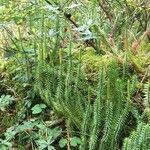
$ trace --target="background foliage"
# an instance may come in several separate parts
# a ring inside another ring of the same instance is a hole
[[[150,2],[147,0],[143,1],[127,0],[95,0],[91,1],[85,0],[67,0],[61,1],[57,0],[53,1],[49,0],[21,0],[17,1],[5,0],[0,0],[0,134],[0,149],[40,149],[45,149],[52,150],[59,149],[102,150],[135,149],[137,150],[150,149],[149,140],[150,129],[149,125],[150,115],[150,17]]]

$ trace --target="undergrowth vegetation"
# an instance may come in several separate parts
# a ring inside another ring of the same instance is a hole
[[[20,0],[16,1],[6,0],[0,0],[0,150],[47,150],[107,150],[150,150],[150,12],[150,2],[147,0],[90,0],[53,0]]]

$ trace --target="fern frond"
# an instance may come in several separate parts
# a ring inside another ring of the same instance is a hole
[[[144,94],[144,102],[145,106],[150,108],[150,82],[147,82],[144,86],[143,92]]]
[[[106,113],[106,117],[104,131],[103,138],[102,136],[101,142],[99,146],[99,148],[100,150],[107,149],[108,149],[108,146],[110,149],[111,144],[111,140],[113,139],[109,139],[109,138],[113,132],[112,126],[113,122],[113,106],[112,102],[108,102],[106,108],[107,108]]]
[[[99,83],[98,88],[97,97],[94,103],[93,121],[93,125],[90,137],[89,148],[89,150],[95,150],[98,145],[99,140],[98,142],[98,140],[100,131],[100,128],[102,128],[102,125],[104,113],[103,108],[104,104],[103,100],[104,90],[104,73],[103,68],[100,69],[101,71],[99,79]]]
[[[89,135],[90,137],[89,133],[91,128],[89,127],[91,127],[89,123],[89,122],[93,122],[92,121],[91,117],[93,109],[92,108],[90,103],[89,103],[86,109],[86,111],[84,115],[83,116],[84,120],[83,118],[83,121],[81,129],[82,133],[81,131],[82,134],[81,135],[82,143],[80,147],[80,150],[85,150],[89,149],[88,142],[89,144]]]
[[[146,150],[150,149],[150,126],[149,124],[141,123],[137,126],[137,130],[132,132],[130,136],[124,140],[123,146],[122,150]]]

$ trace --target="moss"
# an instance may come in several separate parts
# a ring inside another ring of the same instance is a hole
[[[84,53],[83,53],[81,57],[82,69],[84,69],[84,70],[86,74],[88,79],[93,78],[91,79],[96,80],[97,78],[100,67],[101,66],[103,66],[105,69],[108,68],[108,67],[112,62],[113,61],[116,59],[110,55],[100,55],[96,54],[95,50],[92,48],[86,48]]]
[[[140,45],[140,49],[138,49],[142,52],[146,53],[150,52],[150,43],[148,41],[144,40],[143,40]]]
[[[148,54],[143,53],[141,54],[141,53],[136,55],[132,55],[130,59],[133,64],[136,71],[144,75],[145,74],[147,69],[145,69],[149,66],[150,62],[150,55]]]
[[[0,73],[2,73],[4,71],[6,63],[6,61],[2,59],[0,59]]]

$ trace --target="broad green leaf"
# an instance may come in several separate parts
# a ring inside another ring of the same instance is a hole
[[[62,149],[63,148],[66,146],[67,142],[67,140],[63,138],[59,141],[59,145]]]
[[[42,112],[42,110],[39,104],[35,105],[32,109],[32,114],[38,114]]]
[[[79,144],[81,144],[81,139],[77,137],[75,137],[71,138],[71,140],[70,145],[74,147],[75,147]]]
[[[44,104],[40,104],[41,109],[42,108],[46,108],[47,106]]]
[[[49,145],[48,148],[48,150],[56,150],[53,146]]]
[[[43,150],[43,149],[47,147],[47,142],[44,140],[37,140],[36,142],[39,147],[39,149]]]
[[[46,108],[46,105],[44,104],[39,104],[35,105],[34,107],[32,107],[31,111],[32,109],[32,114],[37,114],[41,113],[44,108]]]

